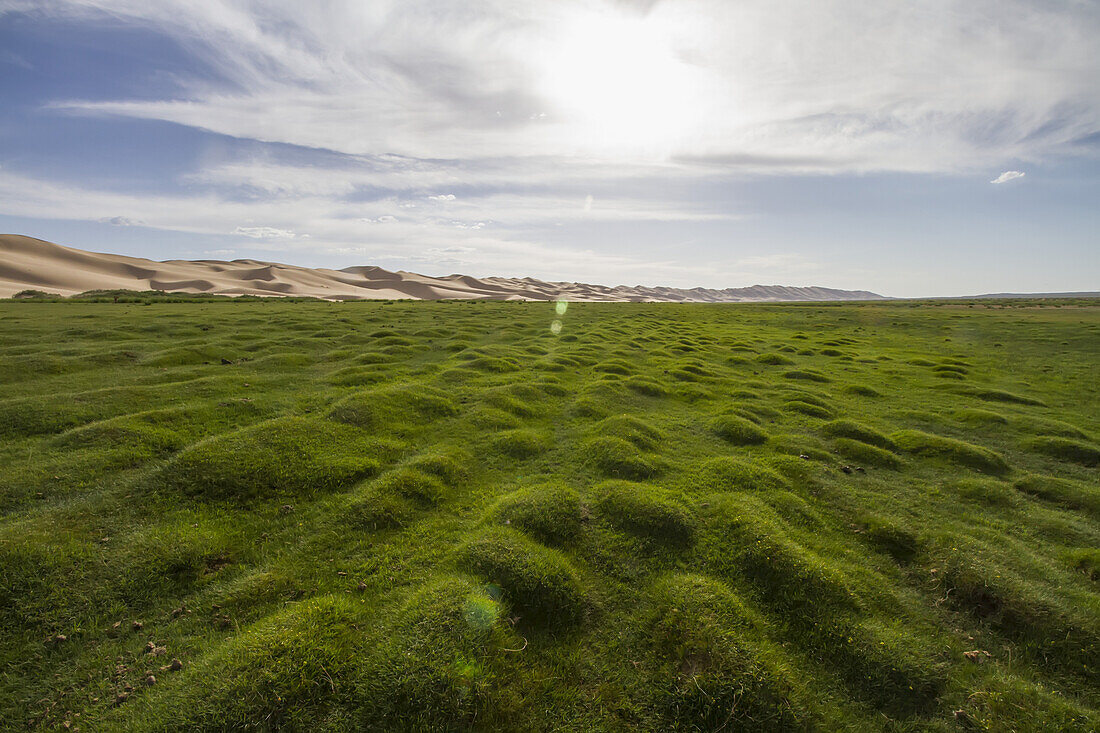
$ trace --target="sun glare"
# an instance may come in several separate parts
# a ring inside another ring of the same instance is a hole
[[[693,68],[676,57],[666,28],[650,16],[640,17],[609,12],[597,13],[589,12],[566,23],[545,59],[543,92],[553,105],[552,113],[575,131],[577,145],[612,150],[626,148],[659,152],[667,149],[686,133],[692,108]]]

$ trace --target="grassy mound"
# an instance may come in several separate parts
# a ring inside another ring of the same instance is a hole
[[[822,432],[831,436],[858,441],[882,449],[891,451],[896,449],[894,442],[878,431],[865,425],[849,420],[836,420],[822,426]]]
[[[618,415],[601,420],[592,429],[593,434],[601,436],[614,436],[630,442],[640,449],[647,451],[655,450],[664,438],[663,434],[649,423],[639,418],[628,415]]]
[[[447,488],[438,477],[409,466],[404,466],[392,470],[384,474],[373,482],[373,486],[379,493],[394,496],[398,496],[425,506],[433,506],[443,501],[447,494]]]
[[[634,444],[622,438],[611,436],[604,436],[587,440],[581,445],[580,452],[581,460],[594,468],[607,477],[631,479],[644,479],[657,475],[661,470],[660,465],[656,460],[643,454]]]
[[[761,491],[790,488],[787,480],[780,474],[768,466],[758,463],[747,462],[731,458],[716,458],[705,462],[685,483],[695,491],[708,493],[728,491]]]
[[[512,526],[529,534],[541,542],[552,545],[563,546],[574,543],[580,536],[588,516],[588,510],[575,490],[561,484],[543,484],[522,489],[503,496],[488,513],[489,520],[496,524]]]
[[[662,681],[656,686],[655,704],[663,723],[662,728],[680,730],[718,730],[726,726],[735,730],[758,731],[800,730],[803,726],[789,700],[793,687],[784,670],[759,645],[761,630],[746,608],[726,586],[715,580],[700,575],[678,574],[657,582],[650,592],[655,601],[638,622],[651,644],[650,652],[657,667],[652,676]]]
[[[837,438],[833,443],[834,449],[842,456],[855,463],[898,470],[902,464],[901,459],[890,451],[860,441],[847,438]]]
[[[535,456],[547,450],[551,444],[550,437],[545,433],[530,429],[516,429],[501,432],[493,438],[491,444],[494,449],[512,458],[523,459]]]
[[[915,430],[905,430],[894,433],[891,438],[902,451],[925,457],[938,458],[988,474],[1001,475],[1008,473],[1009,468],[1003,457],[991,450],[962,441]]]
[[[516,531],[504,528],[491,528],[481,532],[459,549],[457,559],[459,566],[502,588],[505,602],[512,607],[525,619],[538,625],[553,628],[567,627],[579,621],[583,617],[586,605],[585,593],[575,570],[560,553],[526,538]]]
[[[115,726],[128,719],[136,730],[246,729],[261,720],[271,728],[308,729],[348,698],[357,655],[362,647],[361,635],[355,627],[366,620],[361,611],[349,601],[333,597],[322,597],[295,604],[247,628],[240,636],[225,643],[215,654],[183,672],[182,684],[154,688],[134,704],[128,704],[115,715]]]
[[[329,413],[330,418],[340,422],[372,430],[389,429],[402,429],[458,414],[458,407],[444,391],[413,385],[396,387],[385,387],[352,394],[338,402]]]
[[[189,447],[170,460],[158,473],[158,484],[168,490],[209,499],[228,499],[241,501],[291,496],[310,496],[342,489],[378,471],[386,448],[356,429],[315,419],[288,417],[267,421],[254,426],[205,440]]]
[[[759,445],[765,443],[768,438],[768,434],[750,420],[731,414],[716,417],[711,423],[711,430],[724,440],[734,445]]]
[[[1026,475],[1013,483],[1015,489],[1027,495],[1070,509],[1090,512],[1095,516],[1100,517],[1100,489],[1072,480],[1040,475]]]
[[[1024,447],[1031,451],[1039,453],[1064,461],[1076,463],[1088,467],[1094,467],[1100,464],[1100,448],[1082,441],[1059,437],[1041,437],[1031,439],[1024,442]]]
[[[596,507],[599,514],[613,525],[655,543],[671,546],[688,546],[694,541],[696,520],[689,510],[681,503],[671,498],[668,494],[653,487],[622,481],[609,481],[601,484],[595,489],[597,496]]]

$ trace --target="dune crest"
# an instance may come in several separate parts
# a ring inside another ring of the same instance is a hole
[[[568,282],[548,282],[530,278],[476,277],[455,274],[439,278],[402,271],[392,272],[376,266],[355,266],[339,270],[303,267],[253,260],[169,260],[160,262],[141,258],[84,251],[25,236],[8,234],[0,236],[0,297],[9,297],[25,289],[35,289],[68,296],[95,289],[155,290],[230,295],[299,296],[336,300],[381,299],[468,299],[606,301],[715,302],[873,300],[883,297],[867,291],[850,291],[819,287],[761,286],[722,289],[631,286],[607,286]]]

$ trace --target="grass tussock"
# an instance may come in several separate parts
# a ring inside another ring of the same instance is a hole
[[[340,490],[378,471],[387,449],[356,429],[315,419],[287,417],[268,421],[194,444],[178,454],[159,471],[156,482],[166,490],[208,499],[243,501],[314,495]]]
[[[962,441],[917,430],[904,430],[893,434],[891,438],[901,450],[919,456],[943,459],[962,466],[993,475],[1003,475],[1008,473],[1009,468],[1004,458],[994,451]]]

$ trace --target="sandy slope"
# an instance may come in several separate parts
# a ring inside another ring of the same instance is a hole
[[[95,289],[155,290],[227,294],[284,295],[309,296],[327,299],[514,299],[547,300],[563,297],[575,301],[684,301],[707,302],[830,300],[862,300],[882,298],[874,293],[814,287],[759,286],[725,289],[605,286],[566,282],[547,282],[526,278],[478,278],[462,275],[432,277],[402,271],[394,272],[371,266],[350,267],[342,270],[316,269],[252,260],[151,261],[147,259],[83,251],[20,235],[0,235],[0,297],[8,297],[27,288],[68,295]]]

